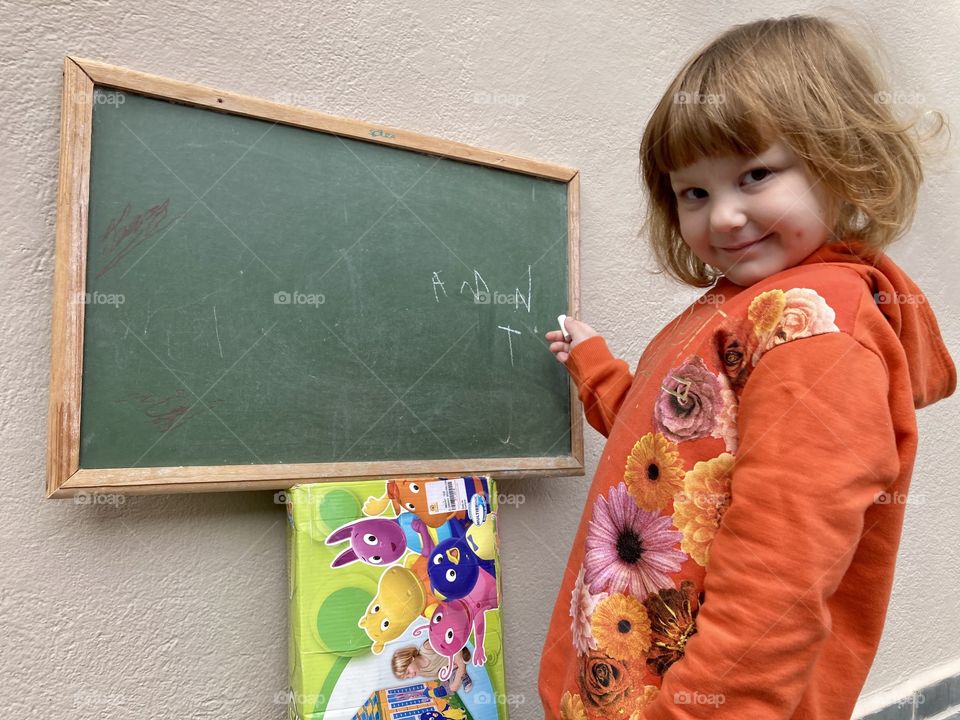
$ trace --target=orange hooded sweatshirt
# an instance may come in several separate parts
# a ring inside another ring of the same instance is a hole
[[[885,619],[917,443],[915,410],[953,394],[957,375],[928,301],[914,282],[889,258],[855,240],[824,245],[800,263],[745,289],[722,278],[651,341],[632,376],[625,361],[612,357],[602,336],[575,346],[566,366],[577,385],[588,422],[608,439],[594,477],[559,592],[542,655],[539,688],[547,719],[678,720],[692,718],[767,720],[849,718],[875,655]]]

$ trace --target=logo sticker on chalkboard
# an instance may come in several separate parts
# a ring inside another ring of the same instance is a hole
[[[485,522],[489,511],[486,499],[481,494],[475,494],[471,499],[467,509],[468,516],[475,526],[480,526]]]

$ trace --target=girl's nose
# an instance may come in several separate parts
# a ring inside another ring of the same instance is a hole
[[[741,203],[736,198],[722,198],[714,201],[710,213],[710,222],[712,231],[716,233],[728,233],[742,228],[746,223],[747,218]]]

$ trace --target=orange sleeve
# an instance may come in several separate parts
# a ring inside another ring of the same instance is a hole
[[[588,422],[605,437],[609,436],[617,413],[633,381],[633,377],[626,362],[613,356],[610,352],[605,340],[602,336],[595,336],[582,341],[573,348],[565,365],[578,388],[578,393]]]
[[[660,693],[645,709],[643,720],[714,719],[786,720],[792,717],[810,681],[815,660],[832,627],[827,602],[846,573],[865,529],[864,516],[879,494],[897,479],[900,463],[888,397],[888,375],[883,360],[847,333],[832,332],[789,341],[764,353],[743,390],[738,414],[739,446],[731,476],[731,500],[711,546],[704,582],[705,598],[697,619],[697,633],[688,640],[684,656],[664,674]],[[871,598],[864,598],[865,612],[872,606]]]

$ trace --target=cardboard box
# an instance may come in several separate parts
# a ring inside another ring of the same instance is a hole
[[[298,720],[441,720],[505,720],[507,716],[502,641],[499,541],[497,533],[497,494],[493,480],[485,476],[453,478],[426,478],[298,485],[287,491],[290,637],[288,717]]]

